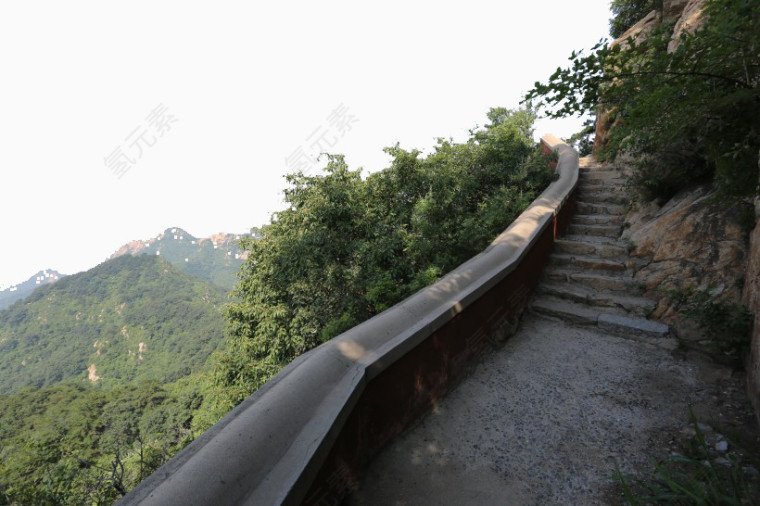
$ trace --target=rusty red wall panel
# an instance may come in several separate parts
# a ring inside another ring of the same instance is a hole
[[[554,240],[564,235],[571,220],[575,212],[576,207],[575,190],[573,190],[559,212],[554,218],[555,229]]]

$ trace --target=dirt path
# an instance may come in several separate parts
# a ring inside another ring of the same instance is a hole
[[[536,504],[615,504],[623,501],[613,476],[616,461],[624,473],[638,474],[651,470],[654,460],[670,455],[691,427],[688,421],[688,400],[693,404],[697,417],[724,431],[752,432],[754,423],[746,402],[741,377],[726,369],[693,357],[688,360],[664,349],[594,329],[580,328],[534,314],[526,315],[519,331],[502,349],[485,359],[434,411],[381,452],[366,470],[360,491],[348,502],[353,505]]]

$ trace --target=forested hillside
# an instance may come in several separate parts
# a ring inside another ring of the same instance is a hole
[[[226,298],[220,289],[184,274],[158,256],[125,256],[104,263],[86,272],[67,277],[55,283],[40,288],[27,298],[0,312],[0,392],[10,393],[29,386],[41,387],[67,379],[112,384],[148,379],[168,382],[198,371],[222,341],[224,324],[220,312]]]
[[[191,428],[193,413],[201,403],[202,371],[211,354],[222,344],[224,324],[221,311],[226,299],[223,290],[184,273],[159,256],[125,255],[36,290],[31,296],[0,312],[0,392],[11,395],[0,395],[0,504],[111,504],[192,439]]]
[[[202,400],[197,378],[190,377],[174,384],[162,385],[156,381],[102,388],[71,380],[40,389],[27,388],[11,396],[0,395],[0,504],[40,505],[45,504],[111,504],[192,440],[190,429],[193,412]]]
[[[513,111],[500,108],[490,110],[486,127],[475,129],[464,143],[441,139],[429,156],[397,146],[386,148],[393,161],[388,168],[365,177],[347,166],[342,156],[332,155],[321,175],[291,174],[285,194],[287,205],[258,235],[243,237],[239,248],[247,254],[240,272],[240,280],[229,300],[218,288],[183,273],[164,259],[184,238],[162,237],[160,255],[119,256],[87,272],[65,278],[0,313],[0,403],[0,504],[109,504],[129,490],[298,355],[395,304],[485,248],[554,178],[548,163],[532,139],[533,113],[528,109]],[[225,300],[228,337],[221,351],[203,368],[210,353],[221,346],[224,323],[219,311]]]

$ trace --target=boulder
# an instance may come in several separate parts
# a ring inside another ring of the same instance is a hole
[[[667,296],[667,291],[688,289],[709,290],[719,299],[740,300],[748,251],[746,234],[738,224],[739,206],[727,206],[717,198],[712,186],[704,185],[681,192],[661,207],[654,204],[647,204],[630,213],[627,218],[627,227],[623,234],[623,239],[629,241],[632,256],[638,260],[634,278],[645,290],[647,295],[660,301],[654,315],[673,325],[676,313]]]
[[[612,46],[621,45],[622,49],[627,46],[626,41],[631,37],[636,39],[642,36],[646,37],[647,34],[656,26],[660,23],[660,18],[659,14],[655,9],[631,27],[612,43]]]
[[[663,0],[662,11],[653,10],[631,27],[612,43],[612,46],[619,45],[626,48],[628,38],[632,37],[636,39],[644,37],[655,27],[662,23],[675,22],[673,35],[668,47],[669,53],[677,48],[682,34],[690,32],[700,27],[703,20],[702,14],[706,0]],[[614,126],[614,122],[610,120],[609,111],[600,106],[597,110],[597,118],[593,151],[598,154],[606,144],[609,132]]]
[[[689,0],[681,12],[675,25],[673,35],[668,47],[668,52],[674,51],[678,46],[680,42],[680,38],[683,33],[690,33],[701,27],[704,20],[703,13],[705,0]]]
[[[663,0],[662,5],[662,17],[665,22],[669,21],[674,20],[679,18],[687,5],[687,4],[691,3],[690,0]]]

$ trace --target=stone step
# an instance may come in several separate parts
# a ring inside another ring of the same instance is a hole
[[[579,175],[579,186],[582,186],[586,184],[613,185],[622,185],[626,183],[626,178],[617,173],[600,173],[596,172],[590,173],[585,173],[581,172]]]
[[[599,161],[592,155],[585,156],[579,157],[579,167],[583,169],[592,170],[604,169],[609,168],[609,164]]]
[[[661,323],[641,318],[601,313],[597,325],[601,329],[611,332],[656,337],[667,337],[669,333],[669,326]]]
[[[605,244],[617,246],[625,248],[627,244],[621,240],[607,237],[599,236],[590,236],[570,234],[566,234],[565,239],[570,240],[585,242],[589,242],[595,244]]]
[[[628,203],[629,201],[628,197],[621,193],[606,191],[601,192],[585,191],[585,189],[580,189],[575,197],[580,201],[597,204],[607,203],[624,205]]]
[[[594,308],[560,299],[544,296],[539,296],[534,299],[531,305],[532,310],[537,313],[561,319],[578,325],[595,326],[610,332],[629,335],[663,338],[669,335],[669,326],[639,317],[633,317],[617,313],[615,309],[610,309],[611,312],[600,312]]]
[[[599,236],[613,238],[618,238],[621,233],[621,225],[604,225],[600,224],[588,225],[572,223],[567,226],[567,234],[572,235]]]
[[[581,304],[574,303],[569,301],[548,296],[536,296],[531,305],[531,309],[537,313],[562,319],[570,322],[576,324],[593,326],[597,325],[599,314],[597,309]]]
[[[588,187],[578,185],[575,196],[576,200],[585,202],[596,203],[600,201],[614,203],[618,201],[623,204],[627,204],[630,200],[628,193],[613,186],[608,186],[595,185]],[[604,197],[597,199],[597,195],[604,195]]]
[[[619,179],[625,178],[621,171],[613,169],[605,168],[598,169],[594,169],[579,167],[579,177],[586,178],[596,178]]]
[[[581,201],[576,201],[576,212],[580,214],[605,214],[623,216],[626,212],[625,206],[619,204],[605,203],[593,203]]]
[[[608,165],[596,164],[598,165],[590,165],[592,166],[584,165],[579,165],[579,171],[582,173],[599,173],[614,172],[619,174],[621,172],[617,168],[611,167]]]
[[[623,272],[616,272],[604,274],[586,272],[574,270],[565,266],[548,266],[545,272],[545,278],[552,281],[578,284],[594,290],[603,290],[620,292],[624,292],[630,294],[640,294],[642,289],[631,279],[623,276]]]
[[[610,181],[602,183],[596,182],[596,183],[583,180],[579,182],[577,187],[578,191],[589,191],[587,192],[596,191],[609,191],[621,193],[625,193],[625,186],[623,182]]]
[[[605,259],[619,258],[627,256],[627,250],[625,247],[611,244],[599,243],[579,238],[569,236],[555,241],[555,251],[559,253],[588,256],[595,256]]]
[[[548,281],[544,281],[538,285],[537,294],[547,295],[587,305],[611,308],[619,308],[638,316],[646,316],[653,311],[656,305],[653,301],[642,297],[604,292],[587,288],[581,285]]]
[[[597,224],[599,225],[622,224],[625,218],[621,215],[612,215],[602,214],[598,215],[594,214],[575,214],[572,219],[572,224],[591,225]]]
[[[583,269],[595,271],[622,272],[626,270],[626,266],[623,262],[601,258],[594,256],[577,255],[558,253],[552,253],[549,259],[550,265],[561,265],[574,266]]]

